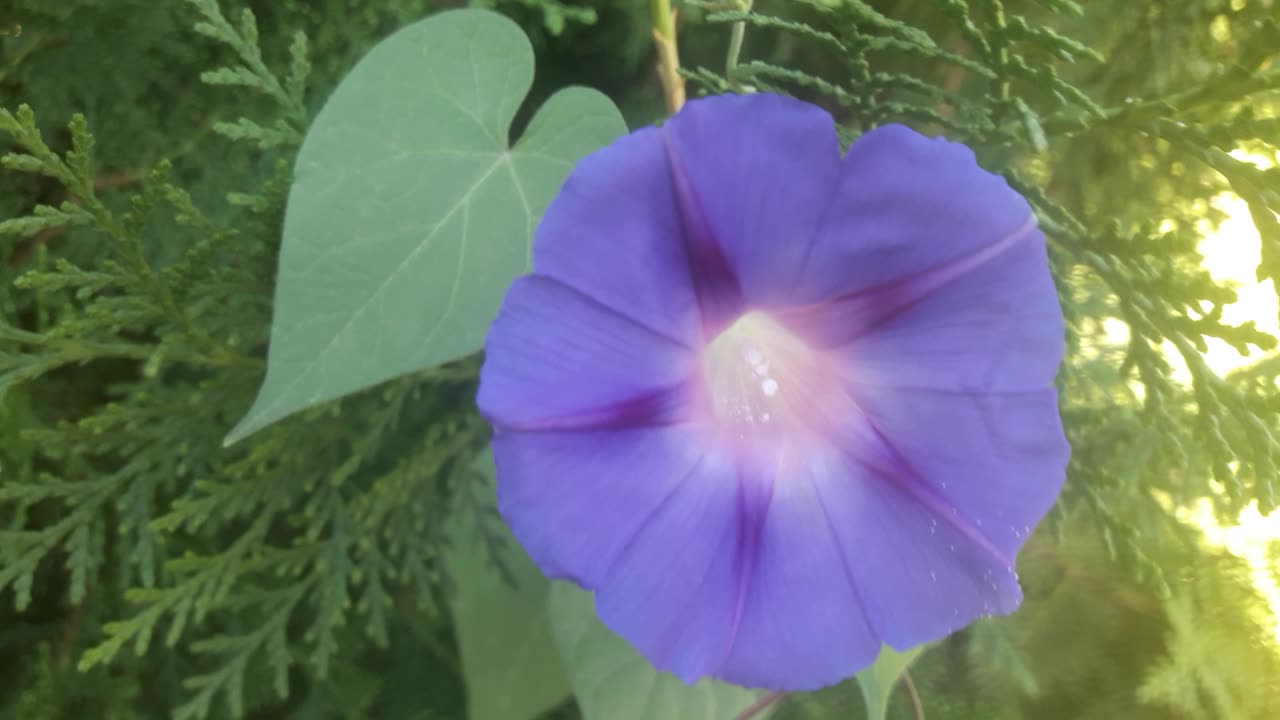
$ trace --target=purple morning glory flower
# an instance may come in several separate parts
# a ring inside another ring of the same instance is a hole
[[[580,162],[537,228],[531,274],[513,283],[488,339],[477,404],[493,425],[499,510],[533,560],[547,573],[595,591],[598,616],[655,664],[689,682],[708,675],[753,688],[812,689],[841,680],[872,662],[883,642],[900,650],[942,637],[984,614],[1010,613],[1022,600],[1013,558],[1060,491],[1068,455],[1052,382],[1063,353],[1063,322],[1040,233],[1028,204],[999,177],[979,168],[969,148],[892,125],[865,133],[842,158],[832,117],[815,106],[780,96],[759,94],[694,100],[662,126],[636,131]]]

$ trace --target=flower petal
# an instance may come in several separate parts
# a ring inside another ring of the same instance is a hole
[[[806,442],[796,442],[775,467],[761,466],[764,471],[777,473],[771,503],[760,534],[758,553],[732,652],[715,676],[742,686],[792,690],[812,690],[840,681],[874,661],[882,644],[869,625],[850,569],[858,556],[847,555],[835,532],[835,524],[845,520],[827,516],[817,489],[818,482],[850,482],[847,477],[814,479],[814,474],[830,470],[809,462],[813,452]]]
[[[1070,450],[1064,436],[1053,388],[1015,393],[976,394],[854,386],[852,390],[866,419],[904,459],[916,476],[1006,556],[1012,558],[1054,502],[1062,486]]]
[[[975,535],[966,518],[948,515],[931,489],[905,473],[902,464],[888,465],[880,448],[870,448],[866,437],[842,440],[847,447],[833,447],[812,456],[820,501],[844,551],[867,618],[877,635],[894,649],[902,650],[946,636],[981,615],[1012,612],[1021,601],[1021,591],[1009,559],[999,555],[983,537]]]
[[[557,429],[651,425],[674,422],[689,412],[683,409],[692,396],[684,387],[696,374],[695,354],[559,282],[535,275],[520,278],[513,284],[487,338],[485,363],[481,371],[477,402],[482,414],[500,429]]]
[[[865,134],[842,161],[830,115],[815,107],[775,95],[694,100],[660,128],[641,129],[582,162],[548,210],[533,245],[535,275],[516,281],[490,334],[478,403],[493,426],[500,511],[532,558],[548,573],[594,589],[600,618],[657,666],[691,682],[705,675],[776,689],[811,689],[835,682],[871,663],[882,641],[900,650],[942,637],[982,614],[1011,612],[1022,600],[1012,559],[1061,488],[1068,453],[1051,384],[1063,352],[1063,326],[1043,241],[1027,204],[1001,178],[981,169],[969,149],[892,125]]]
[[[1032,216],[1028,204],[1001,177],[981,169],[969,147],[939,139],[930,139],[901,125],[886,125],[863,134],[850,148],[842,162],[839,181],[811,245],[807,248],[800,293],[791,297],[798,304],[810,304],[884,285],[980,252],[985,247],[1015,233]]]
[[[1051,386],[1065,349],[1063,317],[1048,268],[1043,237],[1038,230],[995,257],[890,316],[838,351],[846,376],[856,384],[930,388],[955,391],[1004,392],[1042,389]],[[828,327],[840,325],[831,315],[826,320]],[[840,303],[831,303],[833,311]]]
[[[534,271],[575,288],[616,312],[690,347],[700,339],[701,327],[699,310],[690,277],[681,218],[660,129],[646,127],[581,160],[547,210],[535,233],[532,258]]]
[[[493,440],[499,511],[531,558],[551,577],[570,579],[590,590],[602,586],[619,555],[672,495],[699,471],[705,450],[687,427],[672,427],[566,432],[498,432]]]
[[[816,106],[779,95],[763,93],[742,96],[726,95],[692,101],[662,126],[675,172],[686,180],[682,190],[737,279],[745,300],[755,309],[767,309],[786,301],[791,295],[808,246],[840,175],[840,147],[831,115]]]
[[[596,609],[603,623],[630,642],[658,668],[670,671],[689,684],[717,670],[733,647],[754,562],[760,522],[767,512],[772,488],[762,476],[740,477],[734,462],[715,452],[704,455],[695,471],[683,479],[677,491],[664,502],[620,554],[596,594]]]

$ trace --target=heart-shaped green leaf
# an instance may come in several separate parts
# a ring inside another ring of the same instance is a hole
[[[565,582],[555,582],[551,587],[550,608],[553,635],[559,645],[562,659],[584,720],[725,720],[734,718],[754,703],[763,693],[708,679],[703,679],[690,687],[669,673],[660,673],[624,640],[605,627],[596,616],[593,595]],[[761,710],[752,720],[761,720],[769,715],[770,710]]]
[[[888,711],[889,702],[895,687],[908,667],[924,650],[926,646],[920,645],[899,653],[888,646],[883,647],[875,662],[857,675],[857,681],[862,691],[867,709],[868,720],[884,720]]]
[[[528,267],[530,238],[540,216],[578,160],[627,131],[617,108],[601,93],[583,88],[562,89],[541,107],[518,142],[509,144],[510,124],[533,80],[533,50],[515,23],[487,10],[460,10],[441,13],[403,29],[375,47],[341,83],[311,126],[298,158],[285,221],[266,378],[251,409],[227,438],[229,443],[294,412],[408,372],[441,364],[479,350],[508,284]]]
[[[505,526],[491,519],[505,543],[499,551],[517,586],[507,584],[494,566],[490,549],[480,542],[479,517],[472,508],[456,507],[450,517],[448,530],[452,543],[445,557],[454,588],[451,604],[467,693],[468,720],[528,720],[539,716],[568,697],[570,690],[550,629],[547,609],[549,582],[530,561]],[[484,494],[492,502],[494,469],[491,453],[484,452],[476,465],[486,479]]]

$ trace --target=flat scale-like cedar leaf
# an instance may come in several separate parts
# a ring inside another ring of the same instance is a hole
[[[596,616],[593,595],[567,582],[554,582],[551,589],[550,606],[552,630],[584,720],[730,720],[752,705],[764,693],[705,678],[690,687],[670,673],[656,671],[652,665],[623,639],[604,626]],[[771,713],[772,708],[756,713],[753,720],[761,720]]]
[[[593,90],[572,87],[556,93],[538,110],[520,140],[511,146],[508,135],[512,120],[532,83],[534,58],[528,39],[512,21],[486,10],[458,10],[441,13],[402,29],[375,47],[344,79],[315,120],[300,151],[285,220],[266,378],[252,407],[227,438],[230,443],[296,411],[418,369],[438,365],[478,351],[509,283],[528,268],[530,239],[538,219],[577,161],[627,131],[620,114],[608,98]]]

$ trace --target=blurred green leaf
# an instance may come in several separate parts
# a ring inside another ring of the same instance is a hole
[[[625,132],[625,124],[613,103],[597,91],[571,87],[555,94],[537,111],[520,141],[509,145],[510,124],[533,80],[533,51],[516,24],[488,10],[460,10],[441,13],[401,30],[374,48],[340,84],[309,130],[298,158],[284,226],[267,373],[254,405],[227,439],[232,442],[296,411],[414,370],[447,362],[478,350],[509,282],[528,268],[529,242],[537,220],[578,159]]]
[[[890,699],[899,680],[908,667],[924,650],[926,646],[919,646],[900,653],[885,645],[876,660],[871,666],[857,675],[857,680],[866,702],[868,720],[884,720],[887,714]]]
[[[478,524],[487,520],[469,508],[457,508],[449,522],[449,535],[453,543],[445,559],[454,583],[452,607],[467,692],[468,717],[472,720],[525,720],[536,717],[563,701],[571,691],[551,633],[547,609],[548,581],[522,551],[510,533],[498,520],[504,541],[501,560],[516,582],[513,588],[496,568]],[[485,483],[485,497],[492,502],[494,470],[491,454],[485,451],[479,464]]]
[[[593,595],[568,583],[557,582],[552,585],[550,597],[551,625],[584,720],[724,720],[735,717],[760,697],[761,693],[705,678],[690,687],[670,674],[657,671],[623,639],[610,631],[596,618]],[[770,713],[766,710],[755,715],[753,720],[765,718]]]

